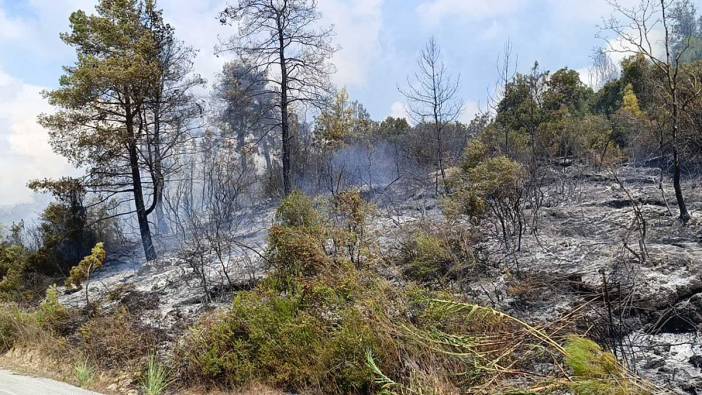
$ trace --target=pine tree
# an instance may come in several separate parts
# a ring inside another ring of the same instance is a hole
[[[50,130],[50,141],[54,150],[67,158],[78,167],[86,169],[85,188],[100,195],[103,200],[125,193],[130,194],[138,221],[143,246],[147,261],[157,257],[152,241],[148,217],[155,207],[155,202],[148,208],[145,201],[145,188],[153,193],[157,180],[146,181],[141,178],[148,172],[141,149],[147,145],[148,132],[144,111],[161,78],[162,68],[159,59],[159,46],[155,35],[144,24],[146,6],[136,0],[99,0],[95,15],[88,15],[79,9],[70,16],[70,32],[61,34],[61,39],[76,50],[76,64],[64,67],[65,73],[60,79],[60,88],[44,93],[50,103],[60,110],[53,115],[40,115],[40,123]]]
[[[631,83],[626,85],[624,90],[622,102],[622,109],[633,115],[640,118],[643,114],[640,108],[638,99],[634,91],[633,87]]]

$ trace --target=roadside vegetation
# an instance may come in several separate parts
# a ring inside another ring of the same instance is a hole
[[[618,269],[647,265],[649,227],[642,199],[632,195],[616,173],[623,165],[657,168],[660,204],[674,221],[666,229],[696,229],[684,180],[700,169],[702,94],[702,29],[689,2],[664,2],[632,13],[613,5],[614,16],[635,22],[654,16],[664,21],[666,58],[658,57],[639,43],[618,66],[602,51],[595,54],[594,83],[586,85],[574,69],[544,70],[536,63],[528,71],[512,73],[507,50],[504,76],[488,111],[467,124],[459,122],[458,82],[443,65],[439,44],[432,38],[421,52],[417,72],[404,90],[413,119],[372,120],[364,106],[330,83],[333,29],[320,28],[316,1],[296,0],[285,2],[236,1],[218,16],[223,25],[236,25],[233,39],[219,43],[217,54],[234,55],[214,84],[211,105],[203,106],[195,92],[205,84],[193,69],[194,51],[176,38],[175,31],[154,1],[100,0],[94,13],[74,12],[63,41],[76,52],[76,64],[65,68],[59,88],[44,94],[57,111],[40,117],[55,150],[87,173],[81,177],[31,181],[28,187],[55,197],[35,225],[13,224],[0,239],[0,350],[8,359],[34,356],[67,382],[109,393],[136,391],[149,395],[227,391],[316,394],[494,394],[655,394],[663,389],[635,374],[622,353],[621,339],[636,328],[627,327],[631,305]],[[540,238],[546,209],[574,201],[585,170],[611,174],[611,186],[627,198],[613,203],[633,210],[621,251],[605,270],[547,281],[545,272],[526,272],[522,263],[527,239],[540,246],[539,257],[550,257]],[[140,315],[152,300],[127,302],[118,286],[95,298],[95,290],[108,287],[95,279],[122,252],[133,249],[136,240],[141,269],[160,263],[167,245],[185,265],[182,276],[198,296],[184,318],[176,306],[159,320],[172,321],[168,330]],[[550,306],[549,316],[529,317],[519,308],[540,301],[541,293],[567,284],[578,291],[579,306]],[[263,247],[244,245],[237,235],[248,232],[246,219],[275,207]],[[265,274],[242,284],[234,267],[243,250],[250,266],[260,266]],[[610,21],[609,32],[625,42],[638,34],[621,26]],[[60,298],[79,292],[83,303],[62,304]],[[585,274],[602,281],[594,287],[581,281]],[[305,106],[316,109],[314,120],[305,120]]]

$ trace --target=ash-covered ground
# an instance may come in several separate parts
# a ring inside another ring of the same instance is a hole
[[[663,192],[659,187],[659,169],[624,167],[615,171],[572,168],[556,169],[544,180],[542,204],[518,251],[506,253],[498,234],[488,223],[484,225],[480,247],[486,262],[475,275],[454,281],[450,288],[482,304],[495,307],[535,325],[544,325],[569,317],[569,324],[610,346],[631,370],[673,392],[683,394],[702,394],[702,246],[702,191],[695,181],[686,182],[684,188],[692,220],[685,226],[678,221],[673,190],[669,179],[663,178]],[[141,317],[144,324],[161,329],[174,340],[206,311],[229,305],[232,295],[239,290],[249,288],[265,275],[264,253],[268,228],[272,225],[275,206],[271,204],[249,211],[235,233],[236,242],[225,257],[210,255],[204,262],[208,293],[191,255],[183,253],[181,239],[163,238],[160,244],[161,258],[146,264],[138,246],[112,255],[107,266],[91,278],[88,297],[106,309],[122,305]],[[392,255],[403,232],[423,220],[445,225],[440,202],[433,193],[433,188],[410,188],[399,181],[390,188],[382,188],[369,194],[379,208],[369,225],[371,236],[383,254]],[[75,307],[85,307],[85,292],[81,291],[61,296],[62,303]],[[400,283],[404,282],[399,268],[385,267],[378,270]],[[646,222],[645,240],[642,246],[640,227],[635,224],[637,208]]]

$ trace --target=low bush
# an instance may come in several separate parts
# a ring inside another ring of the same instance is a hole
[[[408,242],[406,242],[402,249],[403,259],[406,265],[405,274],[414,280],[427,281],[435,280],[446,275],[452,266],[454,261],[451,252],[442,239],[424,232],[419,232]]]
[[[62,334],[66,332],[72,321],[72,314],[68,309],[59,303],[58,298],[58,291],[56,287],[52,285],[46,292],[46,297],[37,310],[35,314],[38,324],[44,328],[56,332],[54,333]]]
[[[19,345],[28,346],[38,346],[49,345],[52,349],[47,351],[52,352],[62,347],[65,341],[59,337],[67,328],[71,324],[72,318],[71,312],[58,302],[58,292],[55,287],[51,287],[47,290],[45,300],[34,310],[27,310],[14,303],[0,304],[0,353],[7,351]]]
[[[275,219],[278,225],[286,227],[316,229],[322,225],[322,220],[320,215],[314,206],[312,199],[297,190],[285,198],[276,212]]]
[[[274,291],[263,288],[239,294],[235,299],[231,310],[224,314],[212,317],[204,321],[189,334],[184,347],[179,353],[183,358],[187,377],[194,377],[207,382],[222,382],[238,387],[253,383],[261,383],[291,391],[313,389],[322,393],[347,393],[366,392],[371,386],[373,377],[365,362],[365,352],[370,349],[380,351],[378,333],[364,320],[361,312],[351,303],[346,303],[346,296],[336,293],[332,288],[316,285],[309,288],[308,294],[300,293],[281,295]]]
[[[400,340],[404,336],[401,324],[410,325],[411,316],[431,327],[439,327],[439,323],[421,312],[428,307],[419,300],[431,293],[401,291],[368,269],[361,269],[349,258],[324,249],[326,237],[333,237],[334,230],[323,224],[332,223],[311,209],[308,201],[295,206],[304,210],[291,210],[288,204],[280,211],[278,224],[271,229],[268,259],[274,262],[274,272],[253,290],[238,293],[229,311],[214,314],[190,330],[176,353],[181,378],[195,382],[222,383],[241,388],[258,383],[293,392],[322,393],[368,393],[378,389],[373,368],[368,363],[367,354],[372,353],[379,367],[401,378],[430,360],[424,360],[429,354],[411,341]],[[443,377],[443,362],[447,357],[434,357],[436,375]],[[316,218],[313,223],[304,218]],[[353,216],[354,210],[345,210]]]
[[[269,248],[267,254],[267,258],[268,262],[272,268],[277,270],[279,274],[288,275],[312,275],[320,272],[326,267],[330,265],[331,261],[324,248],[324,240],[318,234],[312,233],[306,228],[299,228],[279,226],[273,226],[269,232]]]
[[[11,349],[22,339],[30,338],[32,333],[40,332],[40,327],[32,315],[26,312],[14,304],[0,305],[0,352],[4,352]]]
[[[557,366],[569,353],[550,333],[493,309],[459,301],[451,294],[434,292],[413,283],[401,286],[366,267],[360,268],[347,258],[324,248],[335,229],[328,228],[331,221],[316,211],[309,200],[295,195],[295,205],[285,203],[271,232],[268,259],[274,262],[273,273],[252,290],[239,292],[228,310],[213,313],[191,328],[174,353],[177,377],[184,382],[241,388],[263,385],[294,393],[498,393],[537,388],[570,389],[580,379],[577,372],[571,378]],[[472,254],[469,232],[430,232],[416,233],[407,254],[407,266],[424,278],[452,272],[457,263],[468,261]],[[519,385],[509,381],[515,372],[520,378]],[[548,362],[554,367],[550,373],[543,369]],[[538,373],[529,374],[535,367],[539,363]]]
[[[565,348],[567,365],[572,369],[575,376],[571,387],[576,395],[593,395],[597,394],[608,395],[629,395],[650,393],[647,388],[643,387],[630,377],[624,368],[613,354],[602,350],[598,344],[588,339],[573,336],[568,341]]]
[[[367,239],[366,224],[368,218],[374,211],[374,207],[365,200],[359,191],[348,191],[337,194],[331,201],[331,209],[329,215],[332,219],[334,230],[332,234],[336,254],[347,255],[351,261],[357,265],[361,265],[364,256],[368,255],[369,243]]]
[[[472,232],[458,224],[441,224],[431,229],[419,229],[412,231],[407,239],[402,242],[398,259],[403,266],[404,274],[413,280],[425,283],[430,283],[447,279],[458,280],[467,275],[476,268],[477,260],[474,247],[477,242]]]
[[[140,325],[137,318],[128,313],[126,309],[121,309],[115,313],[94,317],[82,325],[78,330],[78,334],[81,341],[80,346],[85,357],[94,362],[101,368],[123,368],[127,366],[136,366],[157,346],[159,337],[155,330]]]
[[[0,301],[11,302],[19,302],[36,299],[33,292],[30,288],[28,279],[29,273],[29,253],[22,245],[3,243],[0,242]]]

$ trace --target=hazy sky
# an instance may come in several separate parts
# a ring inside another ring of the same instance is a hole
[[[611,13],[606,0],[318,0],[325,24],[334,24],[337,33],[335,41],[340,48],[334,59],[338,71],[334,78],[337,85],[347,87],[352,97],[362,102],[376,119],[402,114],[402,98],[397,89],[413,71],[417,54],[428,38],[434,34],[442,48],[450,71],[461,75],[461,96],[465,104],[464,120],[468,120],[484,103],[496,80],[496,61],[507,39],[511,40],[521,70],[527,70],[537,59],[546,70],[555,70],[564,66],[583,71],[589,66],[592,49],[603,44],[596,36],[601,19]],[[35,123],[37,114],[51,110],[39,93],[43,89],[55,87],[64,65],[73,62],[74,53],[59,40],[59,32],[67,31],[69,14],[77,8],[92,12],[96,0],[0,0],[0,207],[32,201],[32,194],[25,189],[26,180],[41,177],[57,177],[72,171],[63,160],[52,154],[47,142],[47,133]],[[219,26],[216,16],[226,5],[227,0],[160,0],[159,5],[165,9],[166,19],[173,24],[180,39],[200,50],[195,67],[210,83],[227,58],[213,56],[213,48],[219,39],[232,33],[231,28]]]

